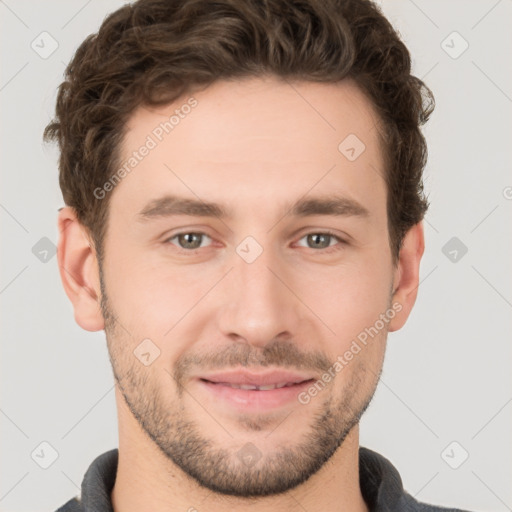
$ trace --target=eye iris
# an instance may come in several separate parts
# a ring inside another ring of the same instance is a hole
[[[179,242],[181,246],[185,248],[194,249],[200,247],[201,243],[201,234],[197,233],[185,233],[178,235]],[[195,241],[190,241],[194,238],[195,236]]]
[[[308,235],[308,243],[312,241],[313,241],[313,246],[324,248],[329,247],[330,235],[318,234],[310,234],[312,235]],[[318,241],[323,239],[324,242],[328,242],[327,243],[323,245],[321,241],[318,245]]]
[[[195,249],[201,247],[202,233],[183,233],[177,235],[179,242],[180,246],[184,248],[191,249]],[[309,244],[316,248],[328,248],[330,244],[331,235],[318,233],[316,234],[311,234],[307,235],[308,243]]]

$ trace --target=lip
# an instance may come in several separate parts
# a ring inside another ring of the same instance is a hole
[[[263,373],[254,373],[243,370],[233,371],[204,375],[196,379],[198,386],[208,397],[209,403],[216,404],[220,402],[226,404],[239,412],[263,412],[282,407],[293,402],[299,405],[298,395],[306,389],[314,382],[315,378],[309,374],[305,374],[281,370],[276,370]],[[269,390],[252,390],[233,388],[228,384],[262,386],[274,385],[284,383],[295,383],[293,385]]]
[[[296,384],[316,378],[313,375],[302,373],[283,370],[274,370],[266,372],[255,373],[244,370],[235,370],[233,371],[220,372],[200,376],[199,379],[215,383],[222,383],[244,385],[265,386],[286,383],[291,383]]]
[[[297,405],[299,405],[298,395],[309,387],[314,381],[310,380],[287,387],[277,388],[270,390],[249,390],[233,388],[226,384],[210,382],[199,378],[198,382],[199,386],[208,396],[208,403],[215,405],[219,403],[223,403],[233,408],[239,412],[257,412],[261,413],[282,407],[293,402]]]

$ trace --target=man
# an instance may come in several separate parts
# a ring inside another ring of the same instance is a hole
[[[57,100],[56,118],[45,130],[45,139],[60,142],[60,183],[66,205],[59,213],[59,266],[64,288],[73,305],[77,324],[89,331],[105,330],[115,380],[119,427],[119,447],[96,458],[85,475],[80,499],[72,498],[59,511],[293,511],[370,511],[449,510],[420,503],[404,490],[398,471],[381,455],[359,445],[359,421],[374,395],[384,359],[387,333],[402,328],[416,300],[424,242],[422,220],[427,207],[421,180],[427,150],[420,128],[433,110],[433,96],[421,81],[410,75],[410,54],[379,9],[369,1],[201,0],[140,0],[107,16],[98,33],[84,40],[69,66]]]

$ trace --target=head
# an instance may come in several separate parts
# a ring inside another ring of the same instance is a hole
[[[89,36],[76,51],[59,91],[55,118],[45,129],[45,140],[57,140],[60,147],[60,184],[67,207],[60,212],[59,266],[66,291],[73,303],[77,323],[89,331],[105,329],[114,376],[127,409],[164,455],[205,487],[228,494],[254,496],[276,494],[296,486],[318,471],[342,444],[370,403],[383,363],[387,333],[403,326],[415,302],[423,241],[421,221],[427,208],[421,181],[427,150],[420,128],[433,110],[433,95],[419,79],[411,75],[410,54],[380,10],[371,1],[312,0],[295,3],[280,1],[141,0],[124,6],[106,18],[97,34]],[[255,372],[276,368],[302,372],[318,385],[302,389],[294,401],[268,411],[242,410],[220,401],[213,404],[201,376],[243,366]],[[256,450],[257,463],[244,464],[244,450]]]

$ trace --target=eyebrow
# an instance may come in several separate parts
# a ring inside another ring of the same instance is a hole
[[[152,219],[163,218],[175,215],[183,215],[205,217],[216,217],[220,219],[233,218],[233,211],[215,202],[208,202],[171,195],[167,195],[149,202],[137,215],[139,221],[144,222]],[[336,195],[324,195],[307,199],[300,199],[284,208],[291,216],[304,217],[318,215],[370,217],[369,211],[357,201],[347,197]]]

